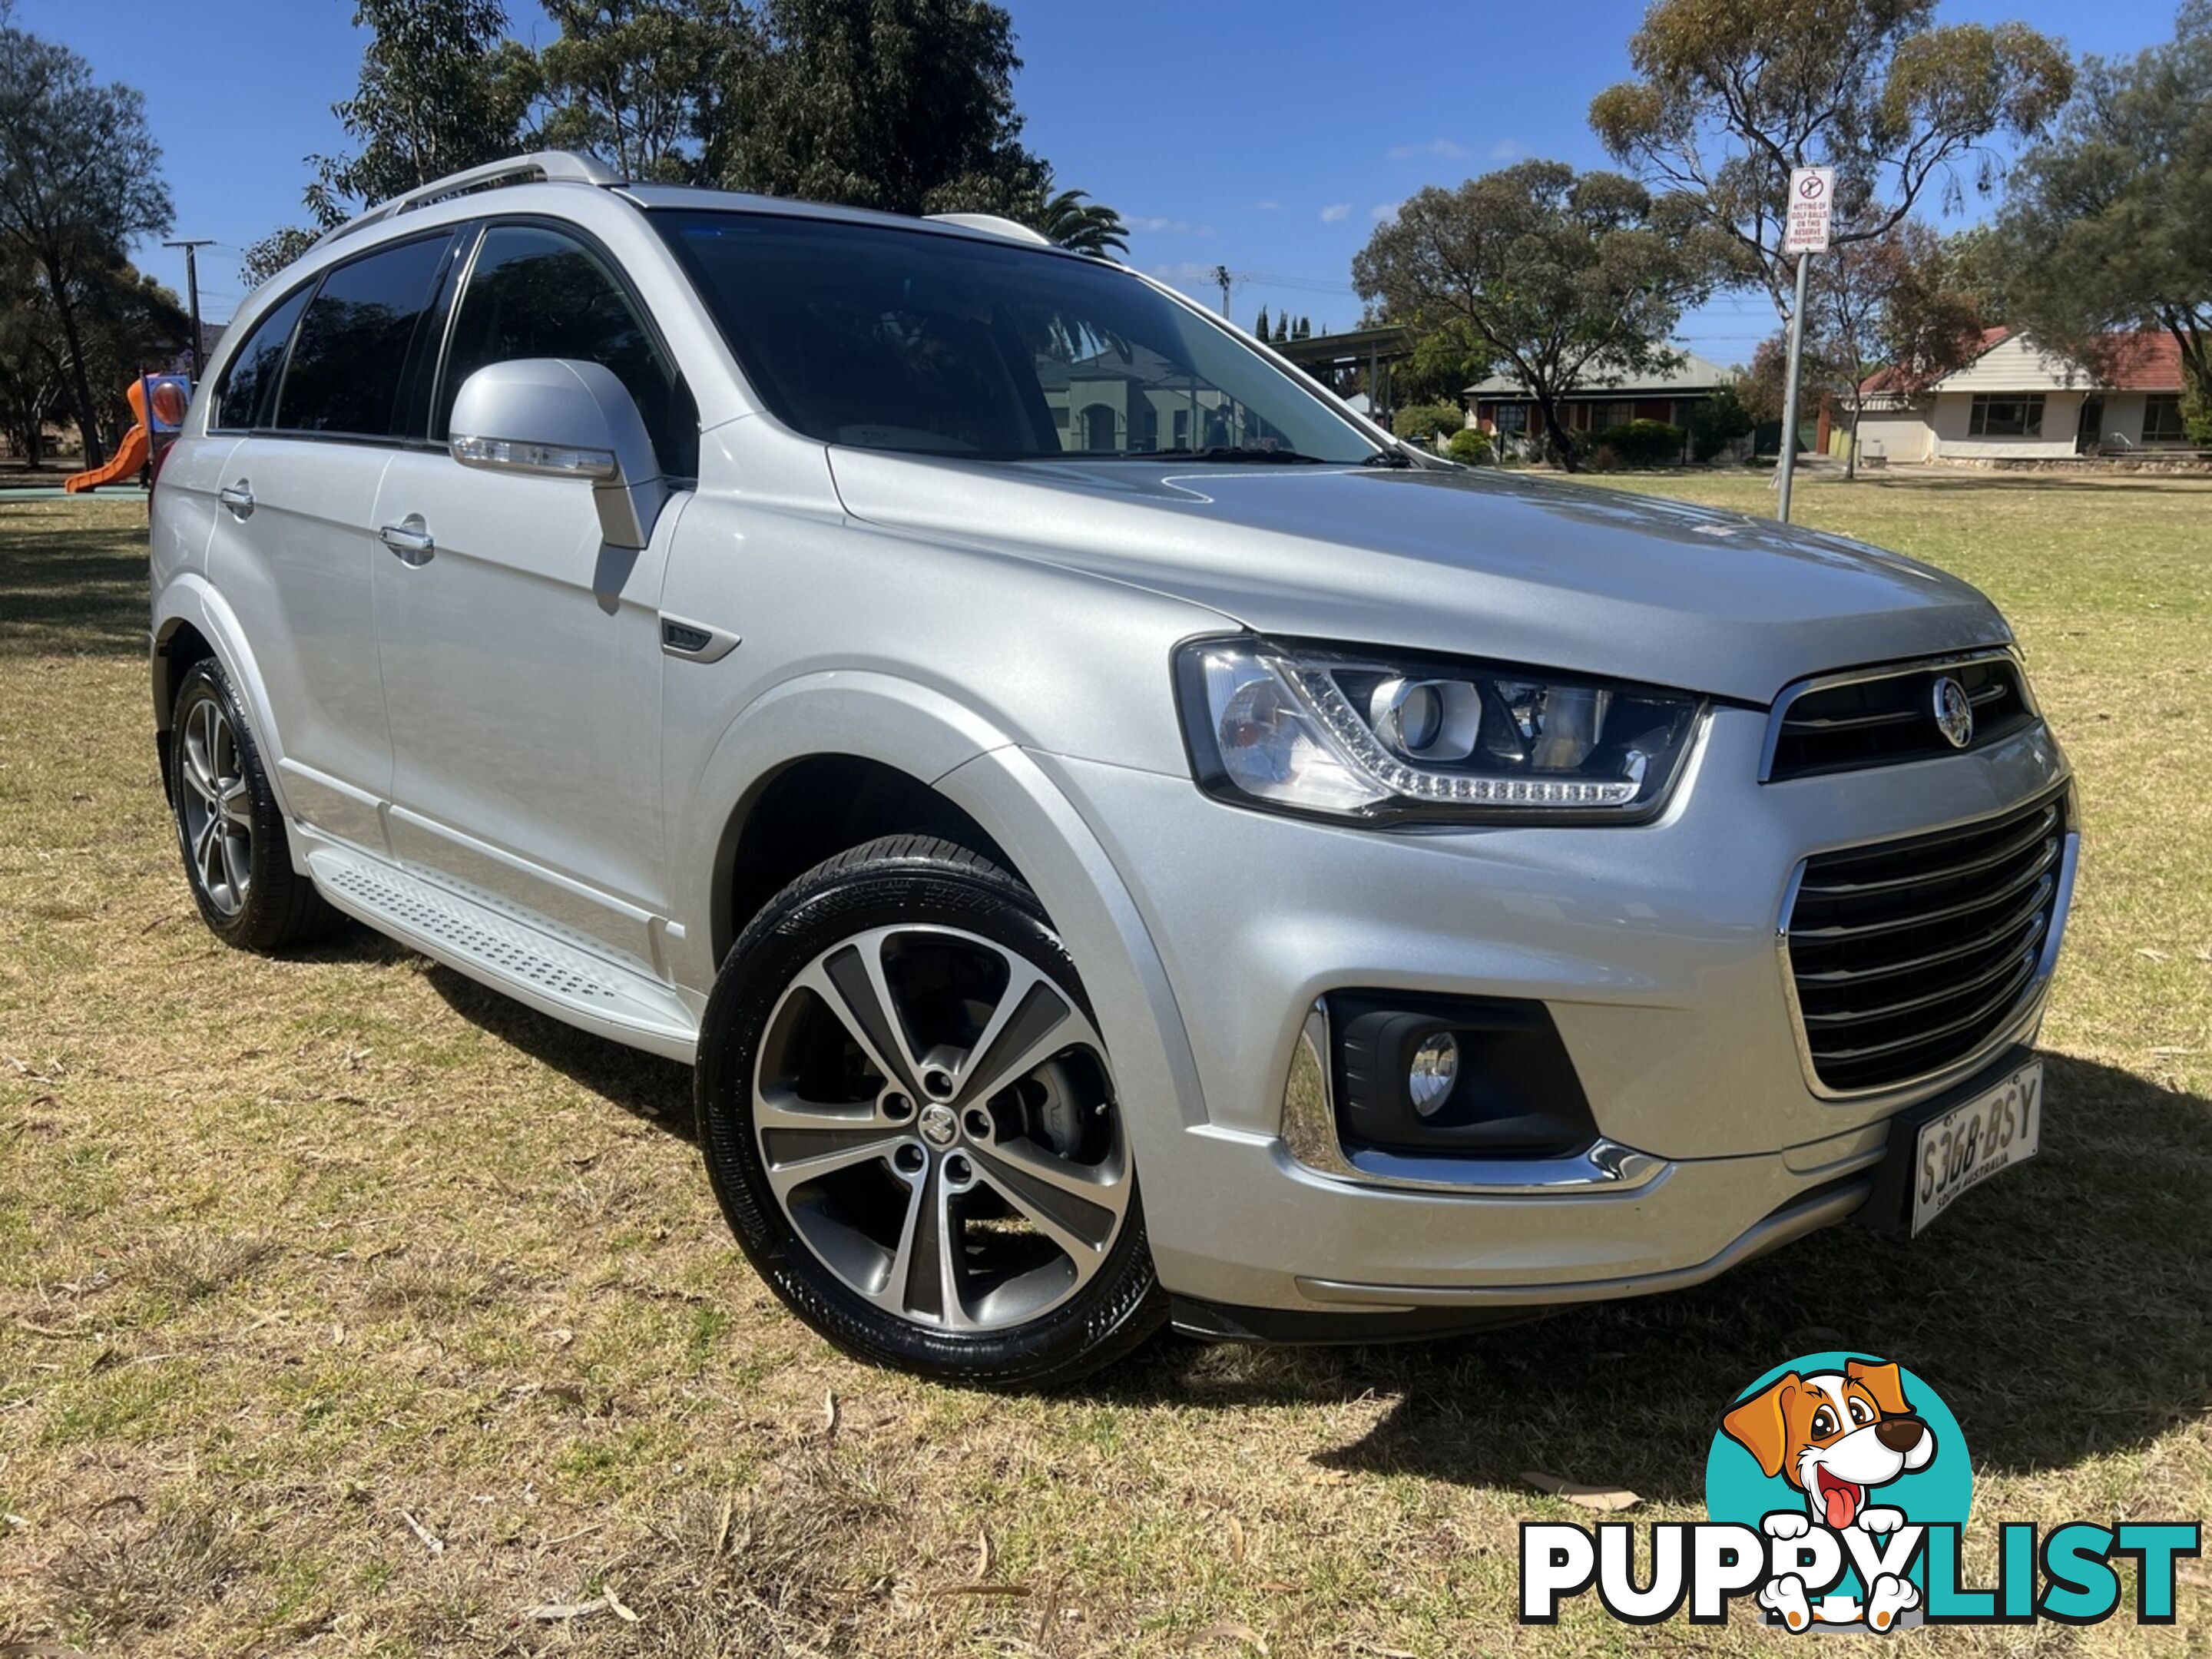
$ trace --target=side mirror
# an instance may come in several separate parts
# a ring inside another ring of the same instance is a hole
[[[566,359],[526,359],[493,363],[472,374],[459,389],[449,424],[451,455],[465,467],[590,482],[605,543],[617,548],[644,549],[668,494],[651,440],[633,398],[614,374],[600,363]]]

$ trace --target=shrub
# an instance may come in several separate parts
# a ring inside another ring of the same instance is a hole
[[[1588,471],[1607,474],[1623,470],[1624,463],[1620,453],[1607,441],[1599,441],[1589,453],[1584,464]]]
[[[1714,459],[1733,441],[1753,434],[1756,424],[1735,386],[1723,385],[1707,398],[1692,404],[1687,421],[1693,459],[1702,463]]]
[[[1451,459],[1468,465],[1489,465],[1495,458],[1494,447],[1489,435],[1480,429],[1463,428],[1451,434],[1447,444],[1447,450]]]
[[[1661,421],[1638,419],[1594,434],[1593,444],[1613,451],[1622,465],[1632,467],[1651,467],[1668,465],[1680,459],[1686,435],[1682,428]]]
[[[2185,394],[2181,402],[2181,413],[2185,434],[2189,442],[2199,448],[2212,448],[2212,402],[2192,391]]]
[[[1452,433],[1464,428],[1464,413],[1456,404],[1441,402],[1410,404],[1395,410],[1391,427],[1396,436],[1419,442],[1431,442],[1438,434]]]

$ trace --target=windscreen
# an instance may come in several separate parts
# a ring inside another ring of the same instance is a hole
[[[842,446],[1012,461],[1186,455],[1360,462],[1376,448],[1354,424],[1230,333],[1111,264],[1085,258],[898,228],[744,212],[656,212],[655,223],[687,268],[755,387],[780,420],[809,437]]]

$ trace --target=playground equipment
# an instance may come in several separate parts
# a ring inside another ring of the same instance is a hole
[[[135,477],[148,463],[156,437],[171,438],[180,430],[190,401],[190,380],[177,375],[144,375],[127,387],[125,394],[137,419],[111,459],[102,466],[79,473],[66,479],[63,487],[70,494],[85,493]]]

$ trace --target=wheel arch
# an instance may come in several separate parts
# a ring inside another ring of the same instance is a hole
[[[198,662],[213,658],[245,706],[271,791],[289,817],[289,807],[277,761],[283,751],[280,732],[256,657],[246,642],[234,612],[211,584],[196,573],[185,573],[172,580],[161,595],[154,617],[150,659],[151,685],[157,736],[165,739],[172,726],[175,697],[185,675]],[[167,743],[161,744],[166,778]]]
[[[842,852],[884,836],[904,833],[936,835],[969,847],[1019,875],[1006,849],[967,811],[913,773],[865,754],[831,750],[796,757],[758,779],[728,813],[714,853],[712,957],[720,963],[746,925],[776,893],[805,872]]]
[[[1138,1150],[1206,1118],[1195,1064],[1164,963],[1138,906],[1103,843],[1048,769],[984,716],[933,689],[882,674],[846,672],[807,677],[777,688],[730,721],[675,821],[695,828],[688,852],[678,841],[672,913],[684,932],[672,944],[681,983],[709,987],[742,922],[732,915],[738,894],[750,891],[738,865],[746,829],[783,777],[824,780],[832,766],[868,768],[860,775],[902,779],[907,799],[942,815],[936,832],[954,839],[980,837],[978,848],[1030,885],[1073,954],[1125,1085],[1143,1105],[1132,1115]],[[802,832],[797,839],[814,849],[806,868],[845,848]]]

